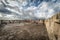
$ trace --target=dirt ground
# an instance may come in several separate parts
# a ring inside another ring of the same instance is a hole
[[[0,40],[49,40],[49,39],[47,31],[45,24],[39,23],[40,24],[32,23],[26,23],[22,22],[20,23],[16,23],[12,24],[14,23],[8,24],[0,24]]]

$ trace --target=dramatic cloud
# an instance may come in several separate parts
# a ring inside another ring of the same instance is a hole
[[[33,20],[38,19],[47,19],[51,17],[57,13],[60,12],[60,0],[0,0],[0,19],[7,20],[18,20],[31,19],[35,19]]]

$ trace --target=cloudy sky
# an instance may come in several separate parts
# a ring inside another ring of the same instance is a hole
[[[60,12],[60,0],[0,0],[0,20],[3,20],[1,19],[6,20],[21,20],[30,19],[34,20],[39,19],[47,19],[51,17],[57,13]]]

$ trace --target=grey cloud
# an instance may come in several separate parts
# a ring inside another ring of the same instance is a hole
[[[60,12],[60,1],[59,0],[56,0],[56,2],[48,2],[46,0],[43,0],[37,7],[33,5],[31,5],[31,3],[29,4],[30,6],[28,6],[27,4],[28,4],[28,1],[27,0],[12,0],[12,1],[11,0],[9,1],[9,0],[3,0],[0,2],[1,4],[0,4],[0,14],[2,17],[0,17],[0,19],[3,19],[4,20],[6,19],[6,20],[10,20],[11,19],[11,20],[25,20],[25,19],[32,19],[32,20],[37,20],[37,19],[46,19],[51,17],[56,14],[57,12]],[[4,18],[6,18],[4,19]],[[26,5],[27,5],[27,6]]]

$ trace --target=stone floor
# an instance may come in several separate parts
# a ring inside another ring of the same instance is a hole
[[[40,23],[39,24],[33,23],[16,23],[12,24],[5,24],[7,25],[3,24],[0,26],[1,27],[0,30],[0,40],[49,40],[49,39],[46,27],[44,24]]]

